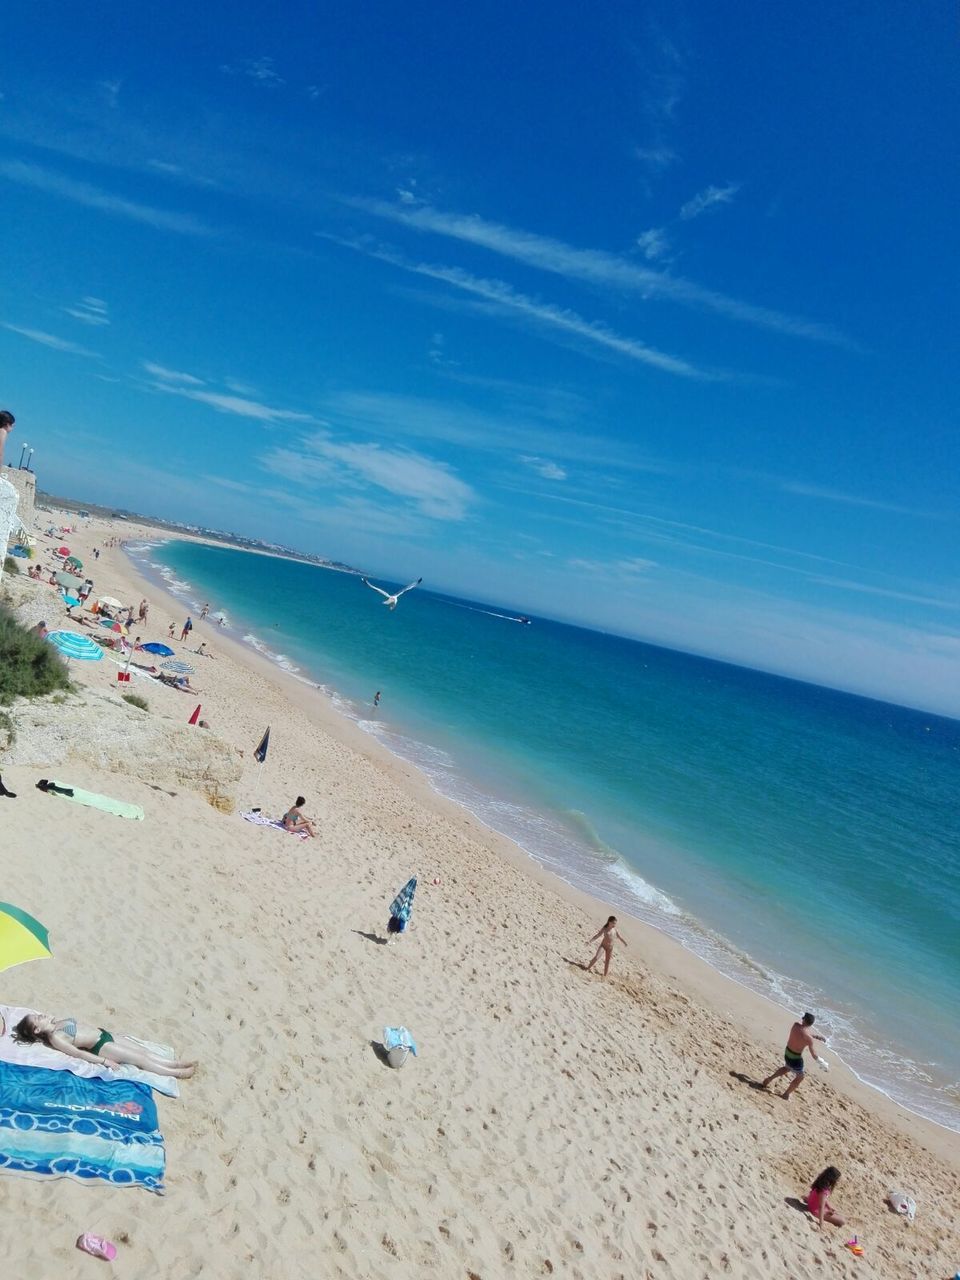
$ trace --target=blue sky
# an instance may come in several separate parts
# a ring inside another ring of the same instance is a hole
[[[322,12],[315,4],[99,4],[94,8],[33,1],[3,7],[5,74],[0,94],[0,175],[3,193],[0,401],[18,415],[9,461],[28,440],[44,488],[286,542],[403,582],[421,574],[428,585],[960,715],[960,581],[956,372],[959,367],[956,139],[960,112],[952,7],[848,2],[841,11],[717,5],[363,4]]]

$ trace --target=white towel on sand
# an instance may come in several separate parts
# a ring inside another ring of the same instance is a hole
[[[310,837],[306,831],[292,831],[284,827],[282,820],[267,817],[260,812],[249,811],[239,814],[243,819],[255,825],[274,828],[295,836],[302,840]]]

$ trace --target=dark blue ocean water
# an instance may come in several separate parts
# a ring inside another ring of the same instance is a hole
[[[141,565],[194,606],[206,598],[227,615],[231,632],[324,687],[361,726],[424,770],[438,790],[460,802],[568,881],[672,934],[723,972],[793,1009],[815,1008],[836,1052],[865,1080],[924,1115],[960,1130],[960,722],[546,620],[522,626],[495,609],[417,589],[391,614],[357,577],[294,562],[188,542],[129,549]],[[370,700],[379,688],[384,700],[375,713]],[[322,696],[305,683],[304,698]]]

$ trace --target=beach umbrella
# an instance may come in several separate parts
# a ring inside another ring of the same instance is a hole
[[[63,587],[68,588],[76,586],[76,577],[65,572],[59,572],[54,575],[54,579],[57,584]]]
[[[195,710],[188,721],[188,724],[194,726],[198,724],[202,704],[198,704]]]
[[[259,766],[253,795],[256,796],[262,778],[263,766],[267,756],[269,746],[270,728],[268,725],[254,753],[254,757],[257,761]]]
[[[195,669],[187,663],[179,660],[163,662],[160,666],[164,669],[178,673],[191,675],[195,673]]]
[[[121,602],[112,597],[106,596],[102,596],[98,598],[98,603],[102,605],[106,605],[111,608],[116,609],[123,609],[124,607]]]
[[[397,895],[390,906],[390,918],[398,922],[400,928],[395,931],[401,932],[405,929],[410,917],[417,884],[417,879],[414,875],[406,884]]]
[[[70,608],[78,606],[81,603],[79,599],[68,594],[63,597],[63,598],[66,605]]]
[[[103,659],[103,650],[88,637],[79,633],[63,630],[50,632],[46,638],[52,644],[68,659],[87,660],[97,661]]]
[[[57,554],[65,557],[71,554],[69,547],[64,545],[58,548]]]
[[[174,654],[174,650],[159,642],[149,642],[140,646],[141,650],[152,654],[156,656],[167,657],[172,657]]]
[[[107,618],[101,618],[98,624],[110,630],[125,636],[128,632],[128,628],[124,625],[113,619]]]
[[[29,914],[8,903],[0,902],[0,971],[37,958],[49,958],[51,954],[47,929]]]
[[[66,564],[72,565],[77,569],[82,569],[83,563],[79,558],[73,555],[69,555],[66,560]]]

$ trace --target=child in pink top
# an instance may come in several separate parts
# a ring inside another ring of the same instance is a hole
[[[829,1204],[828,1197],[839,1181],[840,1173],[835,1167],[829,1166],[821,1173],[814,1182],[807,1197],[807,1206],[811,1213],[816,1217],[821,1228],[825,1220],[835,1226],[843,1226],[843,1220]]]

